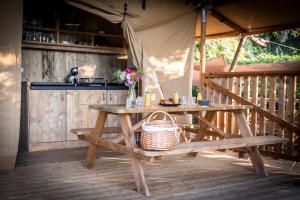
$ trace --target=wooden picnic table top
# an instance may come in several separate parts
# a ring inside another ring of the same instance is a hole
[[[241,105],[219,104],[213,104],[209,106],[206,107],[197,105],[181,105],[174,107],[168,107],[157,105],[155,105],[147,107],[142,107],[126,108],[125,105],[112,105],[94,104],[89,106],[90,109],[98,110],[104,112],[112,113],[116,114],[141,113],[145,113],[154,112],[159,110],[167,112],[187,112],[208,111],[230,111],[241,110],[250,109],[253,107],[250,105]]]

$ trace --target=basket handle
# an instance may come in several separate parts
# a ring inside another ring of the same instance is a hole
[[[149,122],[150,120],[155,114],[162,113],[169,117],[169,118],[172,122],[174,126],[178,126],[177,125],[175,122],[175,121],[172,116],[168,113],[164,111],[156,111],[152,113],[151,113],[149,117],[147,118],[146,122]]]

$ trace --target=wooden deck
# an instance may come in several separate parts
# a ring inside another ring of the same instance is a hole
[[[198,157],[194,158],[183,156],[173,156],[163,157],[162,160],[153,162],[144,162],[143,164],[151,193],[152,197],[146,197],[135,191],[135,185],[132,172],[130,168],[130,162],[127,156],[103,150],[97,153],[97,158],[102,157],[96,160],[94,168],[89,170],[82,166],[85,158],[87,149],[83,148],[77,149],[59,150],[43,152],[27,153],[19,155],[16,169],[12,172],[8,174],[0,174],[0,188],[1,200],[10,199],[70,199],[74,200],[81,199],[111,199],[115,200],[120,199],[178,199],[182,200],[195,199],[270,199],[274,200],[279,199],[299,199],[300,191],[300,165],[299,163],[290,171],[293,162],[278,160],[273,160],[269,158],[265,160],[270,177],[260,178],[253,173],[251,164],[249,160],[236,158],[235,154],[229,151],[225,153],[219,152],[201,152]]]

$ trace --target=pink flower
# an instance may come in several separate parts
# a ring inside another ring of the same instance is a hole
[[[132,73],[132,70],[130,68],[126,68],[125,72],[128,74]]]
[[[141,78],[141,74],[137,73],[136,76],[136,77],[139,81]]]

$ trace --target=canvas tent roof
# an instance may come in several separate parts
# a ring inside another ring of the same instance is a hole
[[[240,34],[254,34],[285,29],[288,29],[300,27],[300,0],[227,0],[182,0],[182,7],[181,12],[187,12],[188,9],[193,10],[197,7],[198,2],[208,6],[208,11],[206,35],[209,38],[236,36]],[[162,11],[149,11],[153,13],[150,17],[165,20],[168,14],[174,12],[178,12],[179,1],[174,1],[174,3],[170,3],[170,1],[159,1],[160,6],[155,8]],[[143,0],[147,3],[144,11],[141,7],[142,1],[137,0],[133,6],[131,1],[111,1],[111,8],[116,9],[116,4],[120,5],[117,9],[121,14],[123,11],[123,4],[126,2],[130,2],[130,8],[132,13],[132,8],[139,13],[148,11],[154,8],[148,5],[152,4],[153,0]],[[83,8],[95,14],[99,13],[97,2],[102,2],[102,0],[68,0],[71,4],[77,7]],[[148,26],[150,21],[147,15],[147,18],[140,17],[143,22],[140,28],[144,26]],[[201,24],[199,20],[198,20],[195,37],[200,37]],[[170,4],[167,10],[163,11],[164,4]],[[118,20],[108,19],[116,23],[121,22]],[[172,9],[173,6],[176,9]],[[162,18],[160,17],[166,15]]]
[[[206,33],[207,37],[217,37],[236,36],[240,34],[248,34],[264,32],[283,29],[300,27],[300,1],[292,0],[279,0],[275,1],[271,0],[163,0],[126,0],[122,1],[100,0],[66,0],[69,4],[102,17],[114,23],[122,23],[124,37],[129,45],[129,60],[137,67],[142,67],[145,71],[145,77],[143,80],[143,89],[147,90],[158,91],[157,100],[162,96],[169,97],[174,89],[181,95],[189,96],[191,91],[186,88],[191,88],[192,82],[193,68],[194,36],[199,37],[201,29],[195,8],[200,8],[204,6],[208,8],[208,15]],[[146,2],[145,10],[142,7],[142,2]],[[128,7],[124,6],[126,2]]]
[[[254,34],[266,32],[300,27],[300,1],[296,0],[256,0],[206,0],[205,2],[211,6],[208,12],[206,35],[208,38],[232,36],[236,36],[240,34]],[[198,21],[196,31],[196,37],[200,37],[201,24]],[[194,5],[198,1],[193,1]]]

